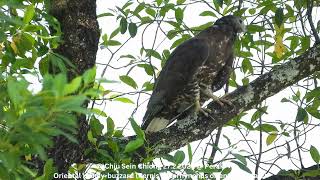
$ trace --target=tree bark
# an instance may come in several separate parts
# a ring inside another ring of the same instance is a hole
[[[51,0],[50,14],[54,16],[60,23],[62,32],[62,43],[53,51],[69,59],[76,68],[71,70],[71,67],[68,68],[68,79],[70,80],[77,76],[82,74],[87,70],[93,67],[95,63],[100,33],[96,13],[96,0]],[[74,163],[79,163],[84,161],[84,151],[89,147],[89,143],[87,139],[87,134],[89,127],[85,115],[80,115],[77,117],[78,123],[78,134],[76,135],[78,142],[78,144],[73,143],[63,136],[59,136],[54,139],[54,146],[48,152],[50,158],[53,158],[55,165],[57,168],[59,173],[67,173],[70,166]],[[87,107],[88,102],[83,105]]]
[[[296,180],[298,178],[298,179],[309,180],[319,180],[320,178],[320,176],[319,175],[315,176],[304,176],[303,173],[312,171],[319,172],[319,166],[317,165],[313,165],[313,166],[306,168],[298,170],[298,173],[297,170],[293,170],[281,171],[276,175],[271,176],[267,178],[261,180]],[[294,177],[289,176],[290,173],[293,176],[295,175],[300,177]],[[313,174],[318,174],[316,173],[315,173]]]

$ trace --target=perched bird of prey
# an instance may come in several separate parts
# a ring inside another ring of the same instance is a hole
[[[171,54],[155,82],[154,90],[147,106],[147,110],[143,119],[142,127],[147,133],[159,131],[165,127],[188,109],[188,113],[198,114],[200,112],[204,112],[201,106],[205,101],[211,98],[215,101],[222,105],[229,102],[212,94],[222,88],[227,82],[232,69],[233,59],[233,45],[236,39],[237,34],[245,30],[245,26],[241,18],[232,15],[228,15],[217,20],[214,25],[202,31],[194,37],[180,44]]]

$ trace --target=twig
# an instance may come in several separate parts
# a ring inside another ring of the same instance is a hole
[[[315,39],[315,43],[318,44],[320,43],[320,39],[316,29],[313,22],[312,17],[313,1],[307,0],[307,12],[306,12],[310,27],[311,27],[311,30]]]

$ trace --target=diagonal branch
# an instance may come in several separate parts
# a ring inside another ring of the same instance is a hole
[[[197,118],[188,118],[181,120],[169,127],[159,132],[151,134],[147,134],[146,137],[149,146],[153,146],[154,150],[151,154],[155,156],[168,153],[186,145],[191,142],[205,138],[210,135],[211,132],[217,128],[222,126],[235,116],[242,112],[252,108],[267,98],[296,83],[300,80],[307,77],[320,70],[320,45],[311,48],[303,54],[296,58],[281,65],[274,67],[273,70],[262,75],[248,85],[240,87],[226,96],[225,98],[232,102],[234,106],[227,106],[221,107],[215,103],[209,103],[208,108],[212,110],[211,119],[201,115]],[[124,144],[135,138],[135,136],[122,138]]]
[[[318,44],[320,43],[320,39],[317,31],[314,25],[312,18],[312,10],[314,6],[313,4],[313,0],[307,0],[307,16],[309,23],[310,27],[315,39],[315,43]]]

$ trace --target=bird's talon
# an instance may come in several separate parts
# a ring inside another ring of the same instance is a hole
[[[221,106],[224,106],[223,100],[221,99],[219,99],[215,101]]]
[[[225,104],[229,104],[227,105],[232,106],[233,105],[231,101],[221,98],[219,99],[220,103],[219,103],[221,106],[220,102],[221,103],[224,104],[222,106]]]
[[[209,109],[205,108],[201,108],[200,111],[200,112],[204,114],[204,116],[208,117],[209,115],[212,111]]]

